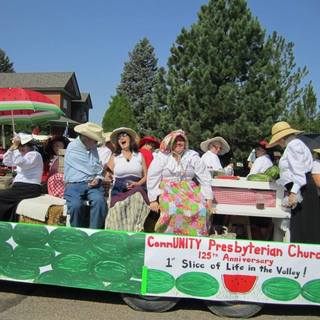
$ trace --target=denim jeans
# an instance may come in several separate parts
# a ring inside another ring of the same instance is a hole
[[[70,216],[70,225],[74,227],[87,227],[86,222],[88,220],[83,209],[83,203],[85,200],[89,200],[90,210],[90,219],[89,226],[90,228],[99,229],[104,228],[105,220],[107,213],[107,207],[104,196],[104,188],[101,186],[94,188],[89,188],[87,182],[80,182],[66,185],[64,193],[64,197],[67,201],[68,213]]]

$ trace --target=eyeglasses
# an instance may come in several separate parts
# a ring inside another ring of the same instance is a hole
[[[129,136],[128,133],[124,132],[120,133],[119,133],[117,137],[117,139],[121,139],[120,138]]]

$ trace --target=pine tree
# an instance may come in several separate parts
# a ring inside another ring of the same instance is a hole
[[[125,63],[124,70],[121,76],[121,82],[117,89],[117,94],[127,96],[138,124],[138,131],[143,134],[147,125],[145,122],[145,112],[151,107],[152,103],[153,88],[156,82],[157,66],[157,59],[155,58],[154,49],[147,38],[143,38],[140,42],[137,43],[132,52],[129,53],[129,61]]]
[[[131,108],[128,101],[127,97],[119,95],[115,95],[117,96],[112,97],[109,107],[105,113],[103,118],[102,125],[104,132],[108,132],[113,130],[119,127],[128,127],[134,129],[132,130],[137,130],[137,124]]]
[[[171,50],[171,55],[168,62],[168,90],[167,127],[183,128],[188,134],[192,147],[198,149],[200,141],[216,135],[222,135],[231,144],[234,155],[239,160],[245,158],[252,145],[259,140],[268,136],[272,125],[301,99],[300,81],[306,73],[306,69],[296,68],[294,61],[293,46],[275,33],[267,38],[257,19],[252,16],[245,0],[210,0],[207,5],[202,6],[197,23],[193,24],[189,30],[183,28]]]
[[[309,82],[303,91],[302,100],[297,103],[290,111],[286,119],[290,124],[293,127],[298,129],[303,130],[308,133],[309,132],[317,133],[320,132],[320,117],[319,106],[317,106],[317,101],[312,84]]]
[[[167,97],[168,91],[166,81],[166,72],[164,68],[160,67],[157,72],[156,77],[152,98],[152,103],[151,107],[146,110],[144,120],[145,130],[146,134],[151,135],[149,134],[159,137],[164,137],[167,133],[167,121],[166,117],[167,113],[165,112],[167,107]]]
[[[15,72],[13,67],[13,63],[9,61],[11,60],[9,58],[6,54],[5,51],[0,48],[0,72],[7,73],[11,73]]]

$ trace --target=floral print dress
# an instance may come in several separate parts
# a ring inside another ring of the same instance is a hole
[[[149,200],[153,201],[158,198],[160,206],[160,217],[155,227],[155,231],[161,233],[167,233],[194,236],[208,236],[208,217],[205,205],[205,199],[212,199],[213,195],[211,187],[211,177],[205,166],[201,163],[199,155],[195,151],[187,150],[183,155],[179,163],[172,155],[159,152],[155,157],[149,169],[147,184]],[[192,179],[196,177],[200,185],[196,184]]]

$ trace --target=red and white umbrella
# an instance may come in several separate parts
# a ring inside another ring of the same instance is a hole
[[[57,119],[64,114],[63,112],[51,99],[39,92],[20,88],[0,88],[0,124],[12,124],[14,130],[14,123],[35,123],[44,122]]]

